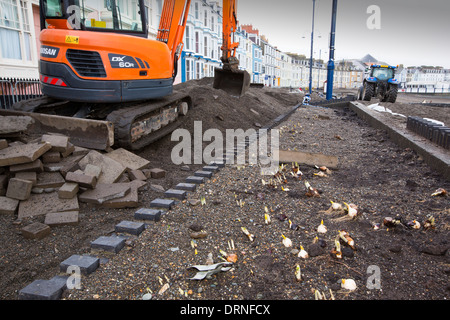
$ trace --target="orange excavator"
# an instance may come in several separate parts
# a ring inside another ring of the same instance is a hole
[[[108,121],[114,128],[114,145],[132,150],[140,149],[173,131],[180,124],[179,117],[185,115],[193,105],[192,98],[187,94],[173,90],[173,84],[178,68],[178,61],[183,48],[183,38],[191,2],[190,0],[164,0],[157,36],[155,40],[149,38],[148,26],[149,22],[147,0],[40,0],[41,45],[39,66],[41,87],[45,97],[39,99],[20,102],[14,106],[15,110],[34,113],[53,114],[66,117]],[[236,48],[240,45],[232,40],[237,27],[236,10],[236,0],[223,0],[223,17],[222,68],[215,68],[214,88],[222,89],[236,96],[242,96],[250,84],[250,75],[245,71],[238,70],[239,62],[236,57]],[[73,132],[94,136],[88,129],[78,130],[75,125]]]

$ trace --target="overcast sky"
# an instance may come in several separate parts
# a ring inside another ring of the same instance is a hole
[[[377,59],[393,65],[402,64],[406,66],[428,65],[441,66],[450,69],[450,0],[338,0],[335,53],[335,60],[348,59],[359,59],[369,53]],[[240,24],[251,24],[267,37],[269,42],[285,52],[293,52],[310,56],[313,0],[238,0],[238,10],[237,15]],[[332,0],[315,0],[314,57],[319,59],[319,52],[323,60],[328,61],[329,55],[329,36],[331,28],[331,18]],[[379,6],[380,19],[376,21],[376,13],[372,11],[367,13],[368,8],[372,5]],[[379,24],[380,29],[369,29],[367,20],[371,26]]]

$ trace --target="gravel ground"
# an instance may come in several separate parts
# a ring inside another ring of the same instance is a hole
[[[227,166],[189,195],[188,200],[180,202],[157,222],[148,223],[144,232],[138,237],[130,237],[125,248],[116,255],[101,253],[101,267],[91,275],[82,278],[81,289],[66,291],[63,298],[70,300],[139,300],[149,293],[154,300],[313,300],[317,289],[327,299],[348,300],[444,300],[449,298],[450,288],[448,277],[450,273],[449,230],[449,197],[430,196],[438,188],[450,189],[450,184],[427,166],[413,151],[401,149],[389,140],[386,133],[370,127],[349,110],[314,107],[301,107],[286,121],[279,126],[281,148],[333,155],[339,157],[339,166],[326,177],[315,176],[319,169],[301,164],[302,179],[296,179],[286,172],[286,182],[276,188],[261,183],[271,178],[260,174],[258,165]],[[23,225],[15,224],[14,217],[1,217],[0,234],[5,245],[0,252],[2,259],[1,272],[10,276],[2,278],[0,297],[4,299],[16,299],[19,290],[35,279],[49,279],[58,272],[59,263],[73,254],[98,254],[90,250],[89,243],[99,236],[114,234],[114,225],[125,219],[132,220],[134,209],[114,210],[82,205],[79,226],[53,228],[51,236],[39,241],[24,241],[18,231]],[[189,88],[197,97],[197,108],[184,124],[184,128],[191,128],[193,120],[204,120],[204,130],[209,127],[230,128],[258,128],[255,123],[263,125],[296,104],[302,98],[280,90],[250,91],[246,98],[239,100],[228,99],[219,91],[204,88],[204,83]],[[152,179],[140,195],[143,207],[160,195],[151,188],[150,184],[160,184],[166,189],[181,181],[201,166],[192,164],[186,172],[168,161],[173,143],[167,137],[138,154],[151,160],[153,165],[169,170],[166,179],[158,181]],[[232,268],[201,281],[187,279],[194,275],[189,266],[206,264],[210,254],[215,264],[224,260],[221,251],[238,256]],[[344,214],[326,212],[330,207],[330,201],[352,203],[358,206],[358,216],[352,220],[343,219]],[[346,230],[355,241],[355,251],[341,242],[343,259],[335,259],[331,254],[338,231]],[[400,224],[389,228],[383,225],[384,217],[399,217],[405,224],[414,218],[422,224],[418,230]],[[357,286],[355,291],[342,290],[340,279],[354,279]],[[305,193],[305,180],[320,191],[320,197],[308,197]],[[435,218],[436,227],[425,230],[423,224],[430,215]],[[371,287],[374,271],[379,270],[380,286]],[[219,107],[211,114],[211,103],[231,104],[227,110]],[[311,255],[306,260],[297,256],[301,245]],[[322,219],[328,230],[324,235],[316,231]],[[193,230],[204,230],[204,237],[193,240]],[[297,264],[302,272],[302,281],[296,281],[295,272]],[[242,226],[255,236],[252,242],[242,231]],[[283,235],[292,241],[292,247],[283,246]],[[266,224],[264,217],[266,206],[272,223]],[[299,226],[296,230],[290,229],[288,220]],[[374,223],[382,223],[378,231],[373,228]],[[197,203],[202,197],[207,202],[202,205]]]

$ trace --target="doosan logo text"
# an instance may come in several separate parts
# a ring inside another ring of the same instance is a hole
[[[54,57],[58,55],[59,49],[57,48],[45,47],[41,47],[40,51],[41,55],[46,56]]]

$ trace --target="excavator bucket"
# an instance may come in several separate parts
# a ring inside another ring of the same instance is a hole
[[[240,96],[244,95],[250,86],[250,76],[247,71],[231,69],[229,70],[219,68],[215,68],[215,73],[213,87],[217,89],[221,89],[225,91],[231,95],[240,97]]]

